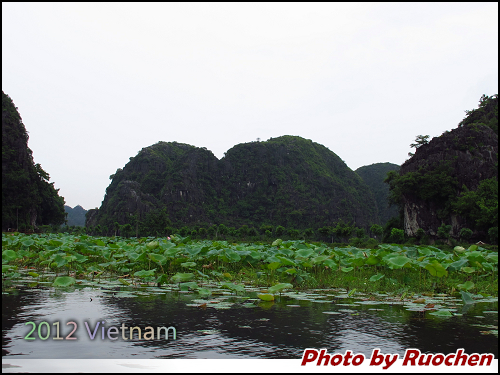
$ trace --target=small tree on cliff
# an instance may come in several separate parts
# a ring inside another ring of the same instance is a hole
[[[428,138],[431,136],[427,135],[417,135],[415,141],[415,143],[410,144],[410,147],[416,149],[422,146],[429,143]],[[410,152],[407,154],[411,157],[415,154]]]

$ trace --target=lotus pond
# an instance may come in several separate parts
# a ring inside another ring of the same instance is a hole
[[[183,237],[130,239],[52,234],[32,235],[2,234],[2,355],[36,358],[300,358],[305,348],[328,348],[328,352],[351,350],[368,356],[376,346],[383,352],[403,354],[407,348],[417,348],[424,352],[451,353],[462,347],[468,353],[498,353],[497,253],[475,245],[446,252],[431,246],[413,246],[379,245],[377,249],[331,248],[324,244],[277,240],[270,244],[233,244],[222,241],[193,241]],[[138,338],[137,331],[131,341],[120,334],[116,340],[101,337],[101,329],[123,326],[140,328],[175,327],[176,337]],[[74,341],[56,339],[56,328],[61,330],[60,336],[65,338],[75,324]],[[25,339],[31,329],[33,321],[35,341]]]

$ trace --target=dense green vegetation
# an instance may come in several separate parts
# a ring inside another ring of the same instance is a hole
[[[196,241],[179,236],[167,238],[147,238],[93,237],[85,235],[51,234],[27,235],[17,234],[2,234],[2,275],[4,280],[11,280],[20,276],[19,269],[30,268],[30,274],[35,281],[49,271],[65,277],[56,279],[54,286],[70,285],[81,280],[100,278],[118,278],[123,285],[140,284],[159,286],[166,285],[184,290],[196,290],[201,294],[211,293],[203,285],[211,280],[221,282],[223,286],[236,292],[244,289],[245,284],[269,288],[270,293],[277,293],[284,288],[342,288],[367,292],[384,291],[452,293],[461,291],[464,298],[470,292],[497,296],[498,280],[498,254],[473,244],[468,249],[457,247],[450,251],[444,251],[432,246],[401,246],[385,244],[373,249],[362,249],[354,247],[330,247],[322,243],[310,243],[303,241],[284,241],[277,239],[270,244],[256,243],[230,243],[226,241]]]
[[[358,175],[348,168],[340,158],[324,146],[302,138],[293,136],[283,136],[263,142],[254,142],[237,145],[230,149],[220,161],[208,150],[174,142],[161,142],[143,149],[122,169],[113,174],[102,205],[98,211],[89,210],[86,225],[91,232],[106,228],[106,234],[114,233],[116,226],[129,225],[135,235],[156,235],[172,233],[186,226],[190,231],[197,230],[208,231],[215,225],[217,229],[221,225],[244,233],[247,227],[256,229],[266,225],[275,228],[281,226],[301,232],[308,230],[316,231],[325,226],[334,227],[341,221],[368,230],[371,225],[379,223],[376,204],[369,188]]]
[[[400,212],[404,213],[406,236],[417,236],[420,229],[420,237],[425,236],[444,239],[467,237],[473,239],[497,243],[498,239],[498,104],[497,95],[489,97],[482,96],[478,109],[467,111],[467,117],[460,123],[459,127],[428,142],[426,136],[418,136],[412,147],[416,147],[416,153],[402,165],[399,172],[390,171],[386,180],[390,187],[390,201],[400,207]]]
[[[7,230],[11,228],[22,230],[34,230],[38,225],[61,224],[65,222],[64,199],[58,195],[58,189],[55,189],[53,183],[49,183],[49,175],[40,165],[34,163],[32,152],[27,145],[29,137],[20,115],[11,98],[2,91],[2,229]]]

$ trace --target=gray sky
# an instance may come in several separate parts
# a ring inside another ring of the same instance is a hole
[[[481,94],[492,95],[498,93],[498,3],[273,3],[205,4],[201,3],[2,3],[2,90],[14,100],[30,136],[29,143],[35,160],[47,171],[69,206],[81,205],[86,209],[100,207],[110,176],[143,148],[161,141],[175,141],[209,149],[220,159],[233,145],[285,135],[297,135],[324,145],[337,154],[352,169],[379,162],[403,163],[417,134],[438,136],[458,125],[465,115],[464,111],[476,108]]]

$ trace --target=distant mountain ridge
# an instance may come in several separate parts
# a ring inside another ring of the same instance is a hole
[[[78,205],[73,208],[69,206],[65,205],[64,209],[67,214],[67,219],[66,217],[67,222],[66,225],[71,226],[85,226],[85,216],[87,212],[84,208],[79,205]]]
[[[364,181],[368,186],[372,192],[376,201],[379,217],[382,224],[384,224],[392,218],[398,215],[398,207],[395,205],[390,205],[389,200],[389,185],[383,182],[387,176],[387,173],[391,171],[399,171],[400,166],[393,163],[385,162],[387,163],[377,163],[361,167],[355,170],[355,171]]]
[[[278,225],[299,229],[316,228],[332,224],[340,220],[367,228],[372,224],[379,222],[376,203],[373,194],[360,176],[354,172],[334,153],[323,145],[297,136],[282,136],[265,141],[239,144],[231,148],[220,161],[208,149],[175,142],[159,142],[142,150],[112,176],[100,209],[88,211],[86,225],[112,228],[117,225],[142,226],[144,232],[150,231],[163,232],[168,226],[205,226],[216,224],[239,227],[245,225],[258,227],[263,224]]]

